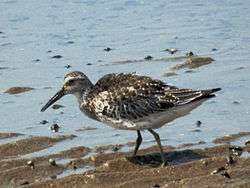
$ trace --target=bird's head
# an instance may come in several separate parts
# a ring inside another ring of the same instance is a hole
[[[42,112],[44,111],[50,106],[64,96],[64,95],[71,94],[75,95],[79,100],[83,93],[83,92],[93,86],[91,82],[88,78],[84,73],[77,71],[73,71],[75,72],[71,72],[65,75],[63,85],[61,89],[47,102],[41,110]]]

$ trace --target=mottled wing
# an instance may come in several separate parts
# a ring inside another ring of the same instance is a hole
[[[166,90],[175,89],[176,87],[166,85],[166,84],[159,80],[154,80],[149,77],[144,76],[140,76],[133,74],[110,74],[105,76],[96,83],[92,91],[88,96],[88,105],[92,107],[90,108],[96,112],[93,112],[99,116],[116,119],[125,119],[132,120],[144,117],[157,112],[163,111],[174,106],[178,99],[171,95],[166,95]]]
[[[121,119],[130,120],[134,120],[160,112],[165,111],[173,107],[186,104],[204,97],[208,97],[212,92],[212,90],[195,91],[190,89],[180,89],[174,86],[170,86],[159,80],[154,80],[149,77],[144,76],[140,76],[132,74],[110,74],[105,76],[97,82],[93,89],[89,94],[88,99],[88,105],[92,111],[92,113],[96,114],[98,118],[111,118],[117,120]]]

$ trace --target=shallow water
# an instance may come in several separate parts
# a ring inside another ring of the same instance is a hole
[[[164,144],[175,145],[203,140],[210,144],[215,137],[242,131],[250,131],[249,123],[250,117],[250,68],[249,64],[250,32],[250,3],[246,1],[220,1],[216,2],[192,1],[148,1],[138,0],[116,1],[56,0],[52,2],[48,0],[40,1],[0,0],[0,7],[0,77],[0,120],[0,132],[16,132],[33,135],[76,134],[76,138],[66,141],[51,148],[54,152],[81,145],[92,147],[105,144],[125,143],[134,140],[136,136],[134,132],[118,130],[108,127],[100,123],[89,119],[81,114],[75,99],[69,96],[63,98],[59,103],[67,107],[56,110],[50,109],[44,113],[40,112],[41,107],[57,90],[60,86],[64,75],[68,72],[74,70],[80,70],[86,73],[94,82],[106,73],[115,72],[135,72],[151,76],[181,87],[200,88],[208,88],[219,87],[223,89],[216,98],[211,99],[195,110],[188,116],[181,118],[158,130],[162,138],[167,139]],[[164,77],[164,73],[176,64],[176,61],[151,63],[146,61],[138,63],[117,65],[110,63],[115,61],[141,59],[148,55],[159,58],[172,56],[161,50],[174,47],[179,50],[174,56],[183,56],[187,51],[192,51],[196,54],[209,56],[216,60],[212,63],[198,68],[191,73],[185,73],[185,70],[179,70],[178,75],[170,77]],[[1,93],[12,86],[26,86],[35,88],[35,90],[15,95]],[[52,133],[49,128],[52,123],[57,123],[61,126],[60,133]],[[196,127],[195,122],[198,120],[202,121],[201,132],[192,132]],[[154,140],[150,134],[144,133],[143,138],[148,141]],[[84,127],[96,127],[96,130],[75,131]],[[51,123],[43,125],[38,123],[46,119]],[[52,59],[53,55],[63,55],[61,59]],[[102,51],[107,47],[115,49],[109,52]],[[67,70],[64,66],[68,64],[73,66]],[[218,51],[211,51],[214,47]],[[233,104],[236,100],[240,104]],[[145,146],[153,142],[146,142]]]

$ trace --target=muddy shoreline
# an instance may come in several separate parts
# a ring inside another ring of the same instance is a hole
[[[248,136],[247,131],[225,136],[216,139],[212,142],[219,144],[208,148],[204,148],[194,149],[193,146],[201,146],[206,142],[189,143],[183,144],[176,147],[170,146],[164,146],[164,151],[169,164],[164,167],[160,167],[161,161],[157,147],[153,146],[140,150],[137,157],[129,157],[131,153],[122,151],[123,146],[133,148],[134,144],[133,142],[123,144],[111,145],[107,145],[91,148],[81,146],[75,147],[56,153],[34,157],[25,157],[26,154],[31,154],[37,151],[41,151],[67,139],[74,139],[75,135],[65,135],[49,137],[40,137],[36,136],[32,137],[22,138],[16,141],[0,145],[0,187],[28,187],[32,188],[49,187],[136,187],[180,187],[193,185],[191,187],[234,187],[249,186],[250,182],[249,178],[250,172],[250,145],[238,146],[233,145],[229,142]],[[19,136],[19,133],[1,133],[3,139],[13,136]]]

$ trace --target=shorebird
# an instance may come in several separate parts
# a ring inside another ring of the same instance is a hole
[[[161,158],[163,164],[167,164],[163,151],[159,135],[153,130],[161,127],[177,118],[187,115],[190,111],[197,107],[207,99],[216,96],[212,93],[221,90],[218,88],[203,90],[181,89],[167,84],[162,81],[153,79],[147,76],[141,76],[131,73],[126,74],[122,73],[118,74],[108,74],[99,79],[94,85],[84,73],[78,71],[74,71],[65,75],[63,86],[44,106],[41,110],[42,112],[66,94],[72,94],[78,99],[80,110],[89,117],[93,119],[104,123],[115,128],[127,130],[133,130],[137,132],[137,137],[133,155],[135,157],[142,141],[141,130],[148,130],[154,137],[160,150]]]

